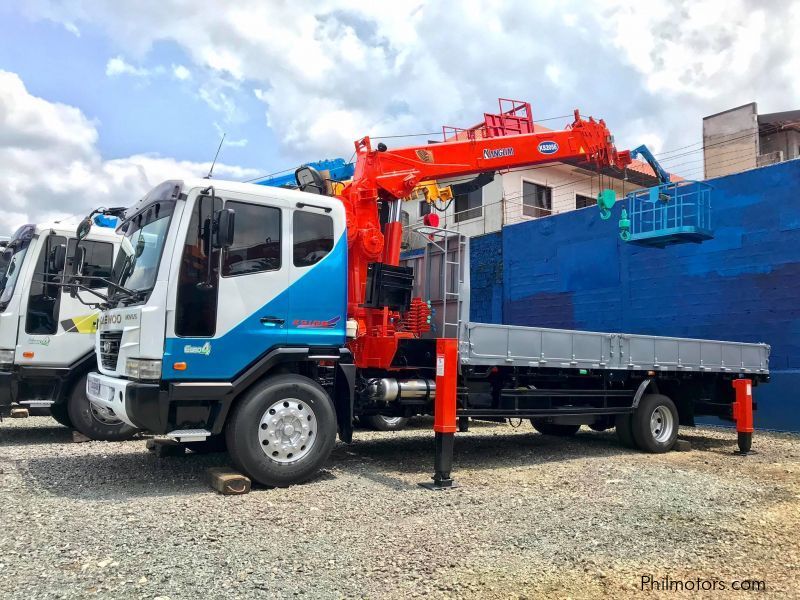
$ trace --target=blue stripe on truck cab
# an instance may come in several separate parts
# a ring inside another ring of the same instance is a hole
[[[342,346],[345,342],[347,295],[346,283],[347,255],[346,235],[341,235],[334,248],[327,256],[269,302],[248,316],[236,326],[219,337],[213,338],[166,338],[162,370],[162,380],[231,380],[274,346],[274,329],[267,330],[268,325],[260,323],[262,315],[271,314],[283,317],[275,307],[289,307],[283,327],[286,332],[285,346]],[[188,368],[177,372],[172,365],[177,362],[185,362]],[[224,310],[224,299],[220,297],[218,310]],[[271,340],[271,346],[267,346],[265,339]]]

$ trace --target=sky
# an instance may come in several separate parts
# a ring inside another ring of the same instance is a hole
[[[800,109],[800,4],[797,0],[595,1],[463,0],[459,1],[249,0],[210,3],[187,0],[30,0],[0,3],[0,236],[23,224],[87,212],[98,206],[130,205],[162,180],[206,175],[223,132],[226,136],[213,176],[244,181],[323,158],[350,157],[357,137],[436,132],[444,125],[470,126],[496,110],[498,96],[530,101],[537,120],[570,115],[575,108],[606,121],[621,149],[647,144],[669,169],[691,178],[702,178],[701,117],[756,100],[761,113]],[[545,122],[548,127],[563,128],[569,117]],[[398,138],[387,143],[412,143],[416,138]]]

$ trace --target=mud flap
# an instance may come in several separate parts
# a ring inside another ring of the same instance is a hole
[[[336,366],[334,388],[334,406],[337,420],[338,434],[341,441],[345,443],[351,443],[353,432],[353,413],[356,367],[354,364],[343,363],[339,361]]]

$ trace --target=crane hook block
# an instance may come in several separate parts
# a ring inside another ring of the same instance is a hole
[[[597,204],[600,210],[601,219],[606,220],[610,219],[612,209],[616,201],[616,192],[612,189],[605,189],[600,191],[597,197]]]
[[[619,222],[620,238],[624,241],[629,241],[631,237],[630,229],[631,227],[631,222],[628,216],[627,210],[623,208],[621,214]]]

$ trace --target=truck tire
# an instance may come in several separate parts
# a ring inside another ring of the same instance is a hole
[[[76,381],[71,391],[67,403],[67,414],[74,428],[87,437],[93,440],[106,441],[121,441],[130,439],[138,430],[118,419],[101,413],[91,405],[86,394],[86,386],[87,374]]]
[[[580,425],[570,425],[556,424],[549,422],[545,419],[530,419],[531,424],[540,434],[564,437],[568,437],[574,435],[580,429]]]
[[[267,379],[253,386],[235,405],[226,425],[225,433],[228,451],[234,466],[257,482],[270,487],[284,487],[307,480],[315,474],[328,458],[335,444],[337,424],[332,402],[323,388],[313,380],[296,374],[282,374]]]
[[[54,402],[50,408],[50,414],[52,418],[60,424],[68,428],[73,429],[73,426],[68,414],[68,409],[67,402]]]
[[[409,420],[408,418],[400,417],[391,417],[380,415],[361,416],[360,418],[361,422],[367,427],[377,431],[399,431],[405,428]]]
[[[621,415],[617,415],[615,422],[617,436],[622,446],[632,449],[637,447],[636,443],[633,438],[632,427],[632,414],[623,414]]]
[[[679,420],[677,408],[669,397],[659,394],[648,394],[643,397],[631,418],[633,438],[638,448],[649,453],[663,453],[671,450],[675,443],[678,433]]]

